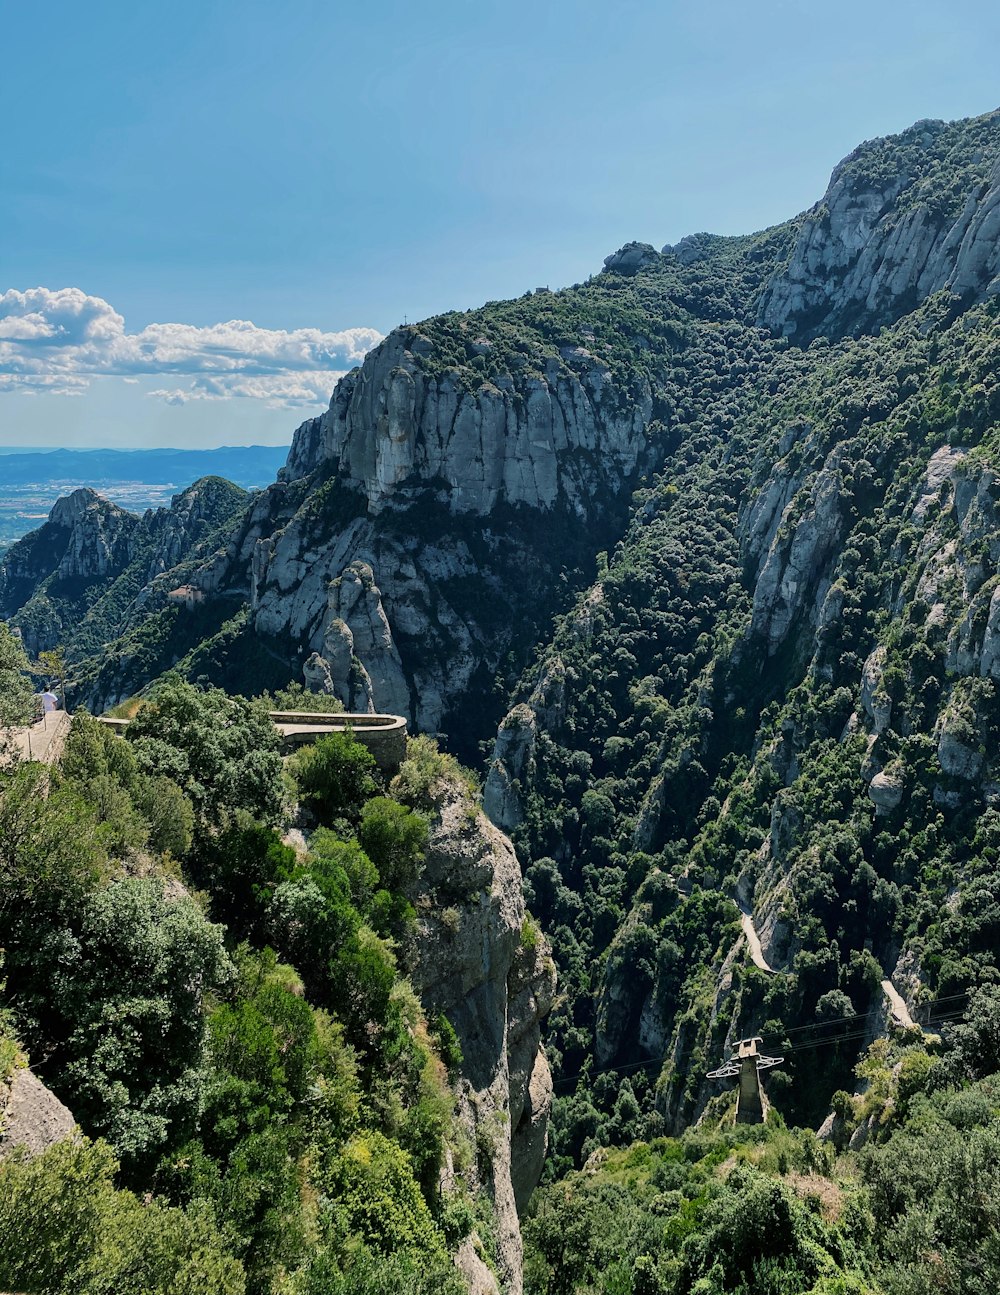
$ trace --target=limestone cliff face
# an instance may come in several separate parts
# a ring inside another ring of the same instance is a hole
[[[493,1202],[497,1217],[499,1275],[506,1291],[516,1295],[522,1290],[520,1216],[542,1171],[552,1093],[551,1077],[540,1039],[540,1024],[552,1003],[556,972],[546,942],[526,917],[519,866],[510,841],[476,810],[463,788],[444,781],[432,790],[436,805],[417,905],[420,920],[413,982],[431,1018],[443,1012],[457,1033],[464,1057],[459,1092],[459,1113],[475,1152],[475,1161],[462,1171],[470,1188],[486,1190]],[[461,1264],[482,1289],[490,1289],[488,1276],[467,1252]]]
[[[404,506],[431,488],[454,513],[486,516],[501,502],[547,510],[563,500],[582,518],[599,507],[599,490],[619,487],[637,465],[652,398],[623,403],[607,365],[580,347],[563,349],[560,358],[550,357],[537,372],[523,373],[513,366],[472,388],[459,369],[436,370],[433,342],[414,329],[397,329],[337,385],[328,413],[301,426],[296,435],[283,478],[295,479],[329,463],[349,486],[364,493],[372,515],[389,506]],[[494,344],[481,338],[469,344],[487,352]]]
[[[327,413],[299,427],[279,483],[254,502],[239,532],[191,578],[206,597],[248,589],[253,632],[287,651],[291,665],[354,708],[404,712],[419,729],[437,732],[473,685],[491,679],[527,619],[550,604],[561,564],[591,547],[588,537],[632,479],[648,447],[645,432],[653,406],[649,387],[623,394],[606,364],[579,346],[520,365],[517,353],[504,355],[505,369],[484,380],[463,369],[443,367],[431,340],[411,327],[394,332],[337,386]],[[465,343],[473,356],[488,352],[492,344],[482,337]]]
[[[139,519],[89,489],[80,489],[56,502],[44,526],[12,546],[0,568],[0,607],[7,616],[17,609],[22,594],[30,595],[45,578],[92,580],[118,570],[127,562],[130,541]]]
[[[836,167],[824,198],[804,215],[789,264],[770,284],[759,305],[759,323],[800,343],[816,336],[863,332],[892,321],[936,291],[947,289],[958,296],[980,298],[1000,291],[1000,182],[994,169],[995,144],[990,145],[998,114],[991,114],[971,123],[919,122],[903,134],[863,145]],[[945,175],[952,186],[950,194],[941,192]]]
[[[89,489],[80,489],[56,502],[46,523],[11,547],[0,566],[0,613],[20,626],[27,651],[32,655],[57,645],[62,635],[65,623],[58,603],[63,590],[73,599],[96,583],[113,581],[130,562],[131,546],[141,520]]]
[[[419,730],[437,732],[450,706],[462,695],[478,668],[495,668],[511,636],[511,621],[497,631],[497,613],[511,602],[511,593],[504,588],[505,555],[513,555],[517,545],[504,539],[477,560],[465,538],[455,533],[426,541],[378,526],[371,517],[354,517],[340,527],[306,505],[282,530],[260,538],[252,549],[250,603],[255,633],[286,644],[292,662],[317,654],[315,665],[329,677],[329,689],[351,708],[404,713]],[[194,579],[204,581],[205,570]]]
[[[245,492],[218,477],[209,477],[196,482],[173,498],[169,507],[153,510],[142,519],[143,528],[149,537],[150,548],[145,578],[149,582],[168,572],[188,557],[198,544],[210,537],[222,518],[226,517],[247,498]]]

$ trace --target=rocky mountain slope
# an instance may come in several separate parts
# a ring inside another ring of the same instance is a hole
[[[250,691],[301,676],[352,706],[399,710],[471,759],[502,719],[486,779],[485,808],[514,839],[527,875],[529,903],[552,938],[563,991],[551,1017],[550,1050],[557,1084],[556,1165],[578,1161],[602,1141],[621,1141],[695,1118],[711,1095],[702,1078],[731,1038],[754,1031],[796,1049],[771,1095],[790,1118],[821,1120],[833,1089],[850,1084],[858,1050],[883,1021],[881,979],[890,978],[911,1004],[963,994],[976,978],[996,978],[997,725],[1000,432],[997,191],[1000,115],[928,124],[862,146],[837,167],[822,202],[786,224],[747,238],[694,237],[662,250],[630,243],[587,283],[437,318],[393,333],[337,386],[329,411],[300,428],[281,479],[189,558],[178,577],[145,587],[107,660],[76,640],[78,685],[96,706],[119,699],[170,665]],[[738,904],[751,911],[771,973],[749,963]],[[32,588],[24,556],[3,566],[2,587]],[[627,1079],[588,1071],[634,1065]],[[823,1031],[853,1021],[845,1043]]]
[[[169,508],[150,509],[142,517],[131,513],[85,487],[58,501],[45,524],[12,546],[0,567],[0,615],[19,627],[30,655],[62,645],[71,659],[103,651],[104,646],[145,615],[148,602],[169,599],[183,578],[183,563],[193,557],[244,510],[248,492],[219,477],[205,477],[174,497]]]

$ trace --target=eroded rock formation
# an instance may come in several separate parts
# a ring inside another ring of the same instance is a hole
[[[900,135],[862,145],[835,168],[825,197],[804,215],[789,264],[770,284],[759,305],[758,320],[768,328],[801,342],[817,336],[862,332],[892,321],[933,293],[946,288],[958,296],[982,298],[1000,290],[1000,184],[992,167],[988,137],[996,113],[970,124],[985,140],[977,150],[968,122],[921,121]],[[945,201],[935,180],[942,149],[953,153],[955,187]]]
[[[511,842],[475,808],[464,787],[444,779],[432,790],[436,804],[417,904],[420,915],[413,982],[430,1016],[443,1013],[456,1031],[464,1058],[459,1089],[459,1115],[476,1150],[476,1161],[465,1170],[471,1187],[487,1191],[496,1209],[500,1278],[511,1295],[522,1291],[520,1216],[542,1171],[552,1090],[550,1071],[540,1041],[541,1022],[551,1006],[556,974],[547,943],[527,917],[521,891],[520,869]],[[469,1254],[463,1255],[466,1268],[486,1281]]]

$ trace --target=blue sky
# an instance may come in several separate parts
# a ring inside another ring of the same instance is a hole
[[[284,441],[300,420],[324,407],[334,380],[379,335],[403,320],[587,277],[608,253],[633,237],[661,245],[694,231],[747,232],[788,217],[820,198],[833,164],[863,139],[897,130],[922,117],[958,118],[1000,106],[1000,6],[972,0],[848,0],[820,7],[812,0],[714,0],[713,4],[642,0],[535,0],[342,3],[175,0],[170,6],[108,0],[28,6],[5,0],[0,104],[0,444],[145,445]]]

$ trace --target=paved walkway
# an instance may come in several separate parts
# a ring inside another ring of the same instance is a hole
[[[741,926],[748,943],[751,958],[755,966],[764,971],[774,974],[774,970],[764,957],[761,943],[753,921],[752,913],[741,901],[737,900],[741,913]]]
[[[889,1003],[894,1018],[904,1028],[917,1028],[917,1023],[913,1019],[905,1002],[890,980],[886,979],[881,981],[881,986]]]
[[[18,756],[23,759],[53,764],[61,752],[71,725],[70,716],[64,711],[48,712],[41,721],[30,727],[11,730],[15,750]]]

